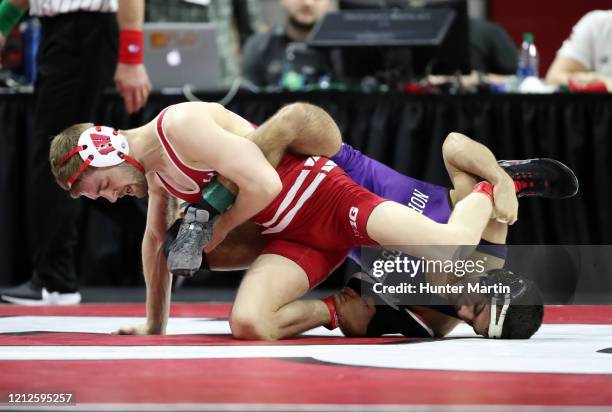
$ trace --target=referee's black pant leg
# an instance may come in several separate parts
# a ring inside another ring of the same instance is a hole
[[[41,285],[52,291],[67,292],[76,291],[78,284],[75,263],[75,253],[83,207],[82,201],[73,199],[57,185],[51,173],[48,159],[51,139],[65,128],[77,123],[96,121],[95,112],[104,88],[111,84],[116,62],[116,37],[108,39],[113,34],[114,16],[110,15],[97,19],[93,13],[74,13],[42,20],[42,35],[38,58],[38,77],[35,92],[34,131],[28,144],[29,160],[29,196],[28,200],[29,232],[33,271],[33,282]],[[108,23],[112,27],[104,27]]]

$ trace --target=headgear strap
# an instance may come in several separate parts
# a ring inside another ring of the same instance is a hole
[[[94,167],[109,167],[118,165],[126,161],[138,169],[141,173],[145,173],[144,167],[132,157],[128,156],[129,150],[129,145],[127,139],[116,130],[109,127],[101,126],[95,126],[84,131],[80,136],[78,141],[78,145],[74,148],[60,161],[59,166],[61,166],[78,153],[84,162],[74,175],[69,178],[66,183],[67,183],[69,190],[73,185],[90,165]]]
[[[505,294],[504,296],[503,305],[500,314],[499,319],[497,319],[497,310],[498,296],[493,296],[491,304],[491,317],[488,332],[488,338],[501,338],[503,330],[503,326],[507,312],[511,302],[510,294]]]

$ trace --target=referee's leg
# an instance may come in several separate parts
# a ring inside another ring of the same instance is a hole
[[[73,13],[43,20],[43,31],[39,54],[38,81],[36,85],[36,100],[34,133],[30,148],[31,193],[29,199],[30,237],[33,248],[33,281],[50,290],[67,293],[76,291],[78,286],[75,264],[75,249],[77,245],[77,221],[81,218],[82,202],[71,199],[56,183],[50,172],[48,161],[50,138],[64,128],[76,123],[97,121],[95,112],[104,88],[111,84],[116,63],[117,33],[114,15],[107,13]],[[39,210],[45,204],[44,211]]]

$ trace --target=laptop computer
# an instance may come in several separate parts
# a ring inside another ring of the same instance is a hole
[[[223,88],[221,75],[220,58],[217,42],[217,31],[215,23],[145,23],[144,28],[144,61],[154,90],[181,88],[186,84],[190,84],[195,90],[217,90]]]

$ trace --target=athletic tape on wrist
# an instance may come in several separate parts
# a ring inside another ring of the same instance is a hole
[[[233,194],[215,178],[215,179],[208,184],[204,190],[202,197],[208,203],[215,209],[220,213],[224,212],[235,202],[236,196]]]
[[[330,313],[330,323],[324,326],[328,329],[332,330],[336,329],[339,325],[338,315],[336,310],[334,296],[332,295],[322,300],[326,305]]]
[[[494,191],[493,185],[490,183],[485,181],[481,181],[474,186],[473,193],[480,193],[484,194],[488,196],[492,203],[494,203],[494,194],[493,189]]]
[[[26,11],[20,9],[15,6],[7,0],[3,0],[0,4],[0,32],[5,36],[7,36],[26,13]]]
[[[142,31],[138,30],[121,30],[119,37],[119,63],[126,64],[142,64],[144,60],[143,57],[143,48],[144,36]]]

